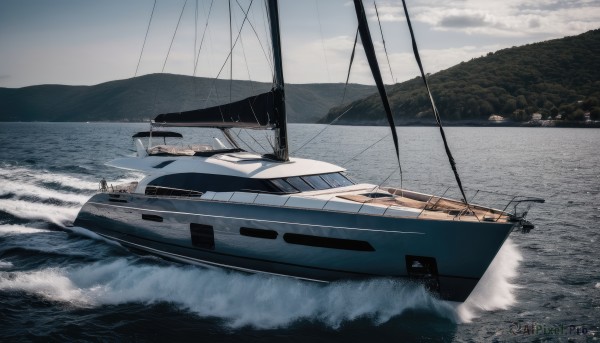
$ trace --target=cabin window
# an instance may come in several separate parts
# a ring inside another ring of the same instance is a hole
[[[157,188],[169,189],[186,190],[203,193],[207,191],[220,192],[233,192],[237,191],[248,192],[261,192],[266,193],[279,191],[280,190],[267,180],[223,175],[195,173],[180,173],[161,176],[151,181],[147,186],[153,186]]]
[[[300,191],[309,191],[314,190],[311,186],[299,177],[292,177],[284,179],[295,188]]]
[[[291,244],[304,245],[316,247],[328,248],[345,250],[364,251],[376,251],[369,243],[365,241],[335,238],[289,233],[283,235],[284,241]]]
[[[245,227],[241,227],[240,230],[240,234],[244,236],[260,238],[269,239],[276,239],[278,235],[277,231],[272,230],[258,229]]]
[[[284,193],[294,193],[299,192],[294,187],[287,182],[282,179],[272,179],[271,182]]]
[[[341,173],[328,173],[330,174],[325,174],[319,175],[330,185],[334,188],[354,185],[355,184],[351,181]]]
[[[214,239],[214,231],[212,226],[203,224],[191,223],[190,226],[190,230],[192,245],[199,248],[206,249],[214,250],[215,246]]]
[[[322,179],[319,175],[312,175],[310,176],[303,176],[302,179],[315,189],[320,190],[332,188],[329,184]]]

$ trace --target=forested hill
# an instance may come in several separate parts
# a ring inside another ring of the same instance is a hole
[[[535,113],[541,113],[544,119],[548,117],[570,120],[583,120],[585,113],[590,112],[592,119],[600,119],[600,28],[580,35],[500,50],[439,72],[428,77],[436,104],[444,120],[487,120],[490,115],[497,114],[516,121],[527,121]],[[431,122],[433,118],[428,97],[421,78],[417,78],[388,87],[388,91],[394,115],[399,123],[418,122]],[[338,124],[381,124],[386,121],[379,95],[372,95],[366,98],[353,102],[349,111],[339,120]],[[329,123],[349,107],[345,106],[332,109],[320,122]]]
[[[158,114],[196,109],[230,102],[230,81],[170,74],[152,74],[135,78],[113,81],[91,86],[42,85],[19,88],[0,88],[0,121],[143,121],[152,119]],[[343,96],[344,84],[288,84],[286,88],[286,100],[289,122],[314,122],[326,115],[330,108],[339,104]],[[231,83],[232,102],[270,90],[271,84],[247,81],[235,81]],[[352,84],[347,86],[346,100],[358,100],[376,91],[374,86],[369,86]]]

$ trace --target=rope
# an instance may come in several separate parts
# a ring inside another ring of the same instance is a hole
[[[151,14],[150,18],[146,32],[142,48],[140,54],[136,68],[136,70],[134,76],[135,78],[137,75],[138,71],[141,61],[143,53],[147,39],[150,27],[152,21],[153,15],[156,6],[156,2],[158,1],[155,0],[154,3]]]
[[[188,0],[186,0],[182,8],[175,31],[171,40],[171,42],[162,68],[161,73],[164,72],[169,55],[179,26],[181,21],[182,16]]]
[[[386,60],[387,58],[388,65],[392,79],[392,82],[395,83],[395,78],[394,78],[390,62],[383,33],[381,24],[377,7],[375,2],[374,0],[374,5],[378,22],[381,35],[384,49],[386,56]]]

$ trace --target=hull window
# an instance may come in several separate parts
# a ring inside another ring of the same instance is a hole
[[[215,245],[214,242],[214,231],[212,226],[208,225],[192,223],[190,225],[190,230],[192,245],[199,248],[206,249],[214,250]]]
[[[408,276],[423,284],[429,291],[439,292],[439,285],[437,264],[435,258],[431,257],[407,255],[405,257]]]
[[[240,228],[240,234],[244,236],[260,238],[269,239],[276,239],[278,235],[277,231],[271,230],[258,229],[252,228],[251,228],[244,227]]]
[[[161,216],[148,214],[142,214],[142,219],[145,220],[158,222],[162,222],[163,220],[163,218]]]
[[[368,242],[364,241],[344,239],[325,237],[290,233],[286,233],[283,237],[284,241],[291,244],[304,245],[310,246],[345,250],[364,251],[376,251]]]

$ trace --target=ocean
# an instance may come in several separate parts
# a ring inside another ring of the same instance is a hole
[[[82,228],[71,227],[80,207],[97,191],[102,176],[112,185],[141,178],[140,174],[104,166],[112,158],[135,155],[131,134],[148,129],[147,123],[0,123],[0,334],[0,341],[200,341],[204,342],[249,341],[347,342],[362,341],[426,342],[597,342],[600,338],[600,131],[595,129],[488,127],[450,127],[445,129],[469,198],[502,204],[510,194],[543,197],[547,203],[534,205],[527,218],[537,226],[529,233],[513,232],[471,296],[462,304],[441,301],[415,285],[392,279],[338,282],[324,285],[273,276],[255,275],[179,264],[156,257],[137,255]],[[402,173],[401,179],[388,128],[292,124],[289,128],[291,155],[319,159],[345,166],[353,180],[394,185],[428,193],[454,195],[457,189],[436,127],[399,127]],[[181,129],[188,140],[205,139],[196,129]],[[322,129],[322,134],[303,145]]]

